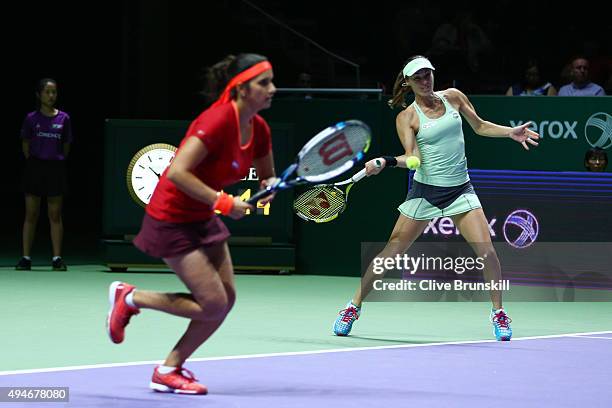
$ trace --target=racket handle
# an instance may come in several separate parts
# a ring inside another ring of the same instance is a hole
[[[366,169],[364,168],[361,170],[352,177],[351,179],[353,182],[357,182],[364,178],[366,175]]]
[[[251,205],[256,206],[258,201],[272,194],[274,191],[271,187],[267,187],[267,188],[261,190],[256,193],[250,198],[246,201],[246,202]]]
[[[363,169],[354,175],[351,179],[351,181],[356,182],[360,181],[362,179],[366,176],[366,170],[364,167]],[[374,162],[374,165],[378,168],[380,168],[382,165],[381,161],[378,159],[377,158]]]

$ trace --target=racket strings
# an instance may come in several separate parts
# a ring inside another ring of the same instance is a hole
[[[322,187],[317,187],[306,191],[296,198],[294,202],[294,209],[298,215],[314,221],[321,221],[329,219],[338,215],[344,208],[346,204],[344,194],[341,190],[332,186],[326,186]]]

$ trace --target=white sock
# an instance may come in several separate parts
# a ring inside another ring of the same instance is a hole
[[[61,259],[61,256],[53,256],[52,261],[57,261],[55,260]]]
[[[127,305],[133,308],[138,308],[134,303],[133,299],[133,295],[135,291],[135,289],[134,289],[126,296],[125,301]]]
[[[161,365],[159,367],[158,365],[157,371],[161,374],[168,374],[175,371],[177,367],[173,367]]]
[[[361,307],[356,305],[357,304],[353,303],[352,299],[349,303],[349,305],[355,306],[354,307],[358,310],[360,310]]]
[[[503,306],[502,308],[495,310],[497,309],[492,308],[492,312],[495,314],[500,313],[498,312],[504,311],[504,310]]]
[[[29,261],[31,261],[31,257],[29,256],[23,256],[23,258]]]

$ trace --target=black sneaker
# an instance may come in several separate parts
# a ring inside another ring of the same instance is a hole
[[[23,257],[19,260],[18,264],[15,267],[16,270],[31,270],[31,260],[27,259],[24,257]]]
[[[54,260],[52,261],[52,265],[53,271],[66,271],[67,269],[67,267],[62,258],[61,257]]]

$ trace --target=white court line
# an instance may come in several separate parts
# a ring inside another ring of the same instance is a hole
[[[336,353],[360,351],[411,348],[455,345],[493,343],[497,343],[497,340],[468,340],[466,341],[444,342],[433,343],[393,345],[349,348],[308,351],[271,353],[244,355],[198,358],[188,359],[188,362],[214,361],[277,357],[290,356],[311,355],[331,353]],[[122,363],[114,363],[74,366],[35,369],[6,371],[0,371],[0,376],[65,371],[132,366],[143,365],[161,364],[164,360],[154,360],[150,361],[145,361]],[[530,340],[558,338],[586,338],[584,336],[603,334],[611,334],[612,331],[599,331],[595,332],[569,333],[567,334],[536,336],[513,338],[511,342]]]
[[[572,336],[568,336],[571,337],[577,338],[594,339],[599,339],[612,340],[612,337],[593,336],[581,335],[576,335]],[[602,333],[597,333],[600,334],[604,334]]]

